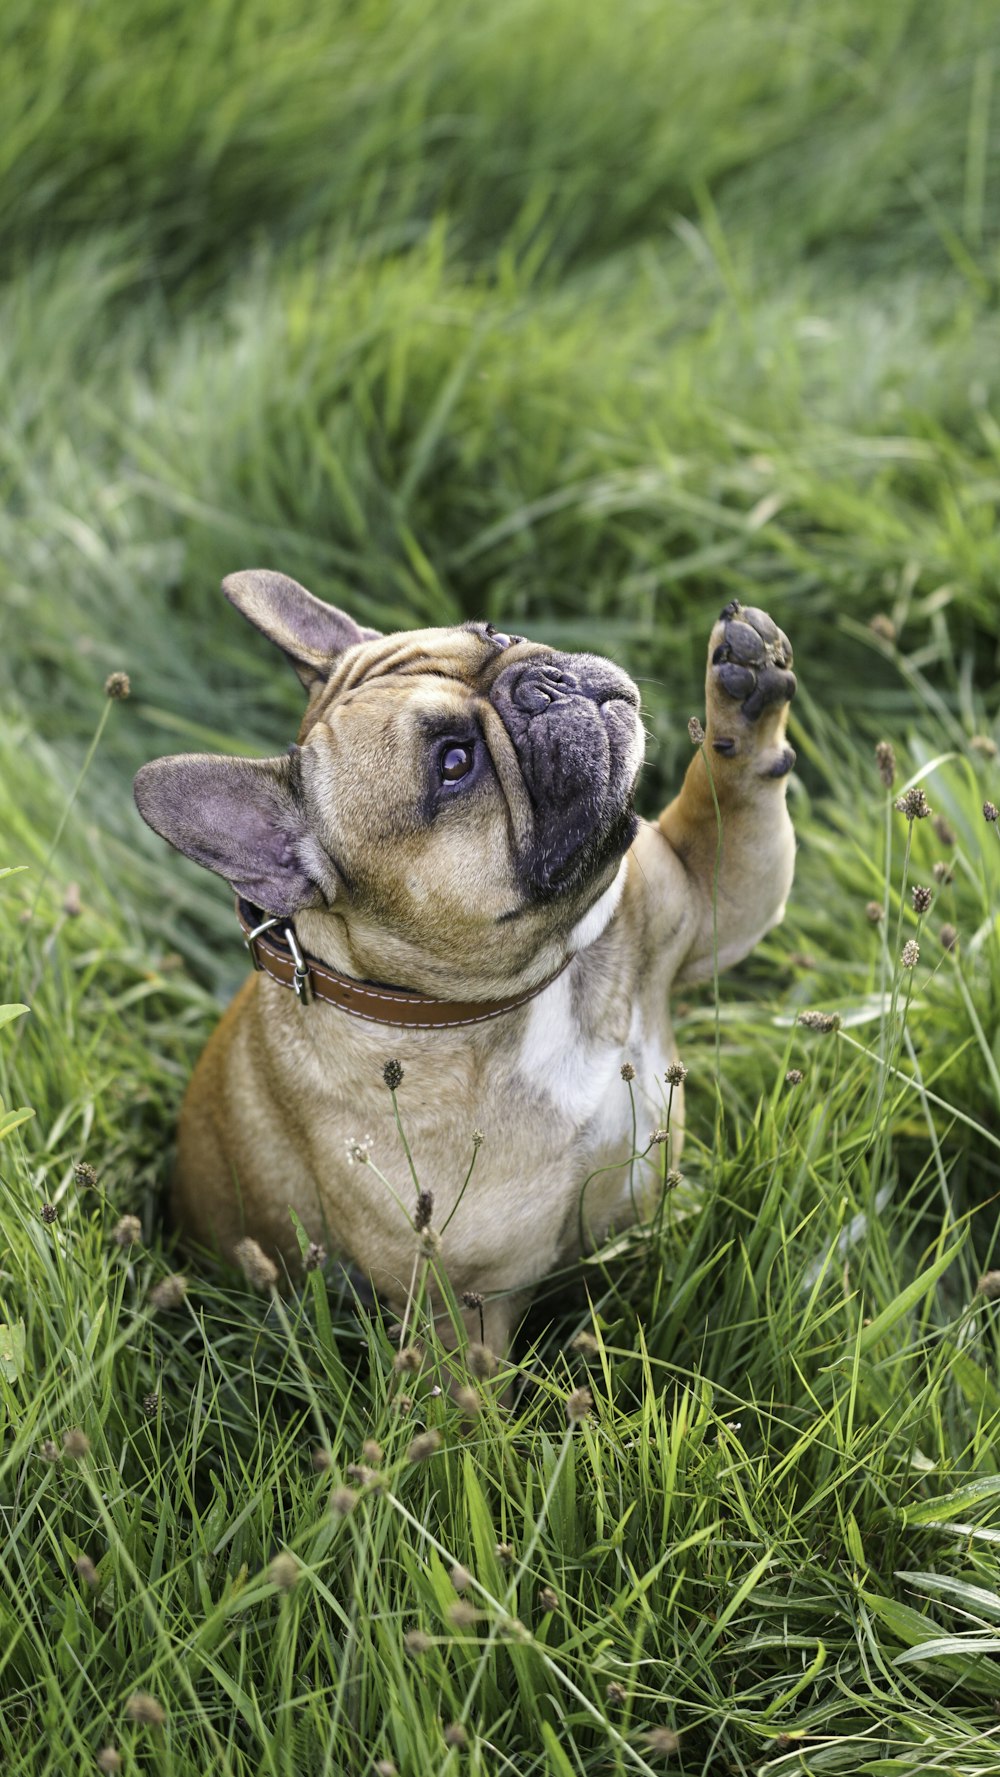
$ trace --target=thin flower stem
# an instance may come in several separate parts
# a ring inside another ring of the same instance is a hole
[[[411,1219],[411,1212],[386,1176],[370,1158],[359,1164],[365,1164],[372,1173],[387,1189],[408,1223]]]
[[[668,1090],[668,1097],[665,1126],[666,1138],[663,1144],[662,1176],[660,1197],[656,1216],[655,1239],[658,1244],[662,1234],[663,1223],[668,1192],[667,1180],[670,1169],[670,1139],[672,1105],[675,1088],[671,1081]]]
[[[418,1252],[414,1257],[413,1264],[399,1340],[400,1349],[405,1346],[407,1330],[412,1309],[415,1315],[417,1304],[416,1284],[420,1257]],[[424,1280],[426,1277],[426,1265],[425,1263]],[[423,1281],[420,1293],[422,1295]]]
[[[881,1046],[887,1064],[899,1048],[895,1036],[895,1024],[898,1005],[900,970],[899,957],[906,884],[912,837],[913,821],[909,820],[907,827],[907,837],[904,853],[900,902],[896,925],[895,952],[889,1012],[886,1031]],[[883,1071],[880,1080],[873,1118],[873,1126],[878,1128],[884,1101],[888,1075]],[[881,1162],[883,1148],[882,1131],[879,1129],[878,1157]],[[877,1181],[878,1173],[877,1168],[873,1167],[872,1175]],[[888,901],[886,907],[886,919],[888,919]]]
[[[715,1039],[717,1114],[717,1125],[722,1106],[721,1081],[721,1017],[719,993],[718,905],[723,839],[723,823],[714,778],[706,749],[707,743],[703,742],[700,749],[704,761],[712,796],[716,819],[717,833],[713,877],[712,913],[713,919],[713,985],[715,1020]]]
[[[391,1096],[396,1125],[408,1164],[415,1191],[419,1194],[420,1184],[408,1142],[404,1132],[398,1108],[396,1087],[392,1087]]]
[[[577,1216],[580,1251],[586,1251],[588,1231],[584,1222],[584,1207],[586,1191],[594,1179],[608,1172],[619,1172],[628,1162],[612,1162],[593,1171],[584,1179],[579,1189]],[[646,1160],[654,1143],[651,1140],[641,1152],[632,1154],[631,1159]]]
[[[976,1036],[996,1097],[997,1105],[1000,1109],[1000,1076],[990,1043],[988,1041],[966,981],[958,952],[954,951],[949,954],[954,972],[965,1007]]]
[[[919,1062],[910,1032],[904,1032],[905,1047],[914,1071],[914,1079],[920,1096],[930,1143],[940,1184],[945,1223],[952,1231],[957,1231],[958,1225],[949,1189],[947,1173],[938,1136],[929,1105]]]
[[[907,834],[904,852],[898,910],[896,922],[895,949],[898,955],[901,944],[909,863],[912,843],[913,819],[907,821]]]
[[[635,1195],[635,1167],[637,1136],[637,1117],[635,1099],[632,1081],[630,1078],[626,1083],[628,1088],[631,1110],[631,1152],[629,1162],[629,1196],[634,1219],[638,1219],[638,1212]]]
[[[478,1145],[474,1145],[472,1158],[460,1191],[454,1204],[440,1230],[442,1236],[456,1213],[461,1203],[472,1176],[478,1154]]]
[[[40,899],[68,820],[96,753],[112,708],[112,699],[106,698],[81,768],[65,806],[42,866],[30,912],[31,919],[27,922],[28,928],[39,906]]]
[[[880,1021],[879,1048],[884,1053],[886,1037],[886,1011],[885,998],[891,974],[891,964],[888,933],[888,920],[891,901],[891,879],[893,824],[893,796],[891,786],[886,795],[885,808],[884,872],[883,887],[883,916],[881,922]]]

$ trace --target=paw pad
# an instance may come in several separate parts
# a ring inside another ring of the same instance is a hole
[[[791,669],[793,657],[789,640],[765,612],[755,607],[744,607],[734,600],[720,614],[724,636],[713,652],[712,662],[718,684],[727,695],[740,702],[742,714],[751,722],[756,721],[770,705],[789,701],[795,695],[796,681]]]

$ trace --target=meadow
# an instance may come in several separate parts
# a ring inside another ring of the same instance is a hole
[[[620,0],[335,0],[7,1],[0,17],[0,868],[0,1762],[7,1777],[120,1771],[131,1777],[590,1777],[675,1771],[687,1777],[1000,1777],[1000,1037],[1000,827],[982,809],[1000,800],[1000,25],[993,0]],[[176,1113],[193,1060],[246,969],[226,887],[165,850],[132,808],[134,770],[164,751],[279,752],[295,733],[299,686],[218,593],[223,573],[270,564],[381,628],[476,618],[617,658],[641,682],[651,739],[640,804],[655,813],[688,763],[710,623],[730,597],[765,606],[793,638],[800,689],[792,714],[798,875],[786,918],[744,965],[677,1005],[690,1120],[681,1181],[645,1223],[546,1288],[509,1365],[472,1379],[427,1336],[421,1370],[399,1375],[391,1323],[360,1309],[332,1265],[285,1295],[189,1264],[161,1225]],[[921,789],[932,813],[910,819],[894,802]]]

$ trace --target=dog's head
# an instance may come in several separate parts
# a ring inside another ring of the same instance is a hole
[[[634,834],[633,789],[644,750],[637,689],[619,668],[598,656],[562,653],[483,623],[386,635],[366,630],[283,575],[250,570],[224,582],[228,599],[288,656],[310,694],[297,745],[281,758],[259,760],[187,755],[158,760],[139,771],[134,790],[142,818],[182,852],[227,879],[239,894],[272,915],[328,912],[357,972],[435,991],[505,983],[553,965],[555,949],[613,882]],[[321,949],[315,919],[308,920],[308,942]]]

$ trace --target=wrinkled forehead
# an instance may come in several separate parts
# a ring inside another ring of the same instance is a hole
[[[355,707],[373,718],[384,701],[386,722],[402,718],[418,724],[467,709],[470,696],[487,698],[495,678],[511,659],[550,653],[549,648],[478,622],[453,628],[430,628],[377,637],[351,647],[335,664],[329,678],[307,711],[300,740],[319,722],[327,721]]]

